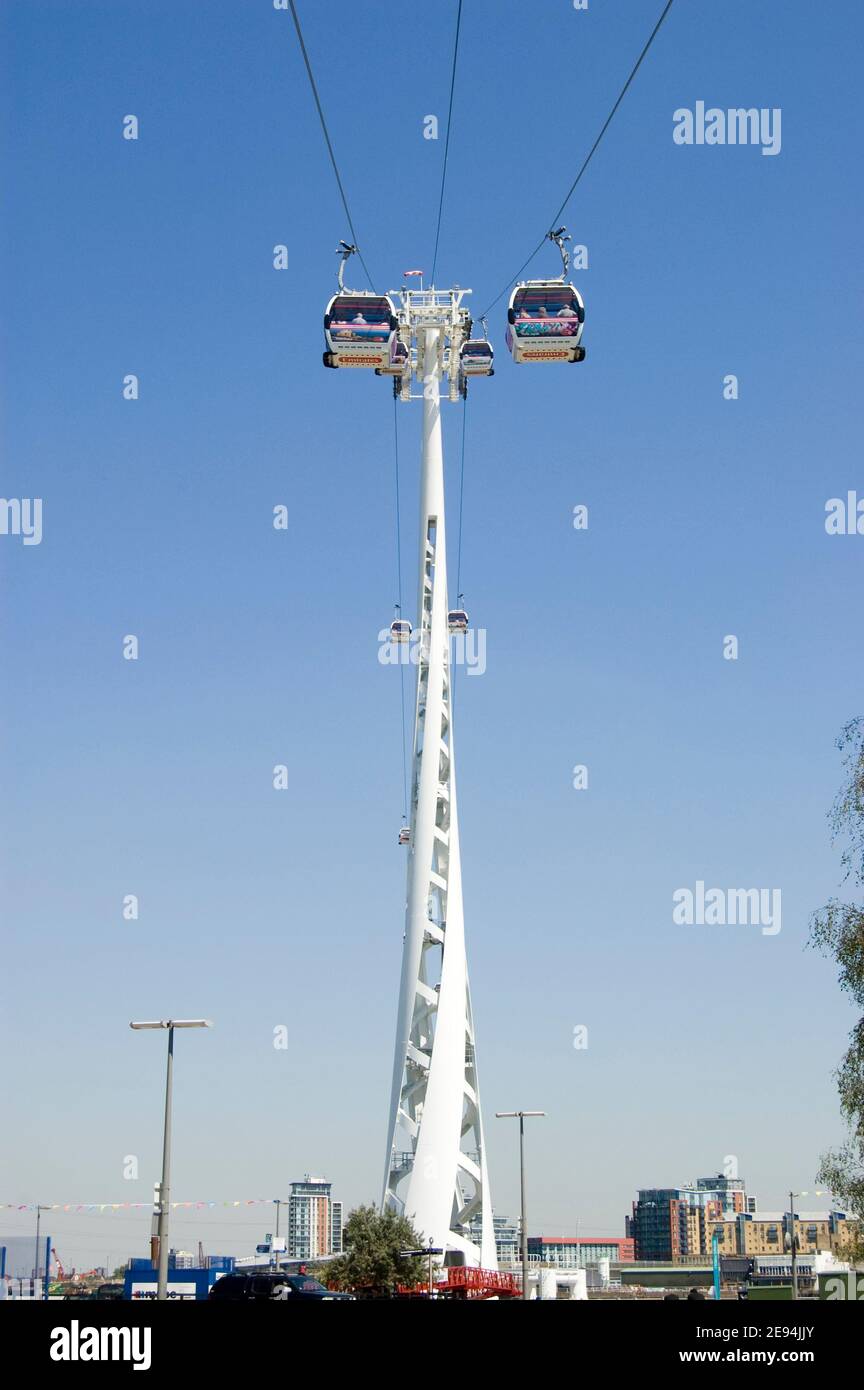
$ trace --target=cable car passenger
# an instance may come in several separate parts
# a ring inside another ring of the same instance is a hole
[[[555,287],[549,286],[539,290],[527,289],[517,293],[517,301],[522,299],[515,308],[513,326],[518,337],[548,336],[563,337],[576,335],[582,319],[579,303],[568,297],[562,304],[560,299],[552,298],[551,305],[547,302],[547,296]]]
[[[382,306],[374,305],[357,307],[356,299],[347,303],[340,303],[341,296],[337,298],[330,313],[330,332],[332,337],[342,341],[371,342],[388,342],[391,332],[389,307],[386,303]]]

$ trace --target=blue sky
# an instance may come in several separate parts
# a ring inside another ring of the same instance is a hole
[[[348,1205],[380,1195],[405,896],[398,675],[377,662],[377,635],[396,601],[392,402],[387,381],[321,370],[321,320],[346,227],[290,20],[267,0],[87,0],[83,4],[6,2],[3,23],[2,495],[43,498],[42,544],[1,536],[4,1038],[13,1086],[5,1102],[0,1201],[148,1201],[159,1169],[163,1039],[127,1030],[132,1017],[209,1015],[217,1027],[178,1038],[173,1195],[178,1200],[278,1196],[304,1171],[325,1172]],[[858,166],[862,131],[856,55],[864,27],[857,5],[677,2],[565,215],[575,241],[588,246],[584,366],[518,369],[504,356],[504,303],[492,312],[496,377],[474,384],[468,404],[462,583],[473,624],[487,630],[487,673],[459,681],[457,728],[466,922],[494,1206],[517,1210],[516,1136],[492,1112],[521,1106],[549,1111],[530,1132],[531,1232],[620,1234],[635,1190],[715,1172],[729,1153],[765,1207],[813,1183],[819,1153],[843,1134],[832,1074],[853,1021],[830,964],[805,949],[809,913],[838,888],[825,815],[842,774],[833,739],[861,706],[861,643],[853,618],[864,539],[825,535],[825,501],[864,485],[859,449]],[[660,11],[660,2],[466,0],[437,280],[472,286],[478,312],[496,295],[544,233]],[[456,4],[306,4],[299,8],[363,252],[379,287],[432,260]],[[671,894],[701,879],[712,886],[782,888],[783,928],[674,926]],[[782,109],[782,150],[675,145],[672,112],[697,103]],[[141,1253],[149,1218],[76,1216],[53,1222],[61,1258],[81,1261]],[[404,586],[413,607],[419,407],[400,406]],[[241,1252],[270,1222],[215,1213],[176,1224],[176,1242]],[[455,542],[461,405],[444,408],[451,542]],[[30,1230],[32,1218],[0,1214],[2,1231]],[[139,636],[139,661],[122,660],[124,634]],[[275,763],[288,765],[289,791],[271,789]],[[121,139],[125,114],[140,117],[140,139]],[[575,763],[588,764],[589,790],[572,790]],[[121,917],[127,893],[140,897],[138,922]],[[739,400],[723,400],[725,374],[739,376]],[[422,139],[428,113],[441,121],[439,142]],[[138,401],[121,396],[128,372],[140,377]],[[577,503],[589,505],[587,532],[570,524]],[[288,245],[288,270],[272,269],[275,244]],[[721,656],[727,633],[740,641],[737,663]],[[288,531],[270,525],[278,503],[288,506]],[[139,1157],[139,1181],[122,1178],[128,1154]],[[271,1045],[278,1024],[289,1027],[289,1051]],[[558,273],[551,247],[531,269]],[[587,1051],[571,1045],[578,1024],[590,1029]]]

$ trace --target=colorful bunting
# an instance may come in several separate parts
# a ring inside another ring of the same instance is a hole
[[[138,1209],[145,1210],[153,1210],[156,1204],[152,1201],[147,1202],[55,1203],[50,1204],[40,1203],[38,1205],[43,1211],[47,1210],[68,1212],[97,1211],[101,1212]],[[185,1201],[172,1201],[169,1206],[173,1209],[214,1208],[218,1205],[236,1208],[243,1206],[273,1204],[279,1199],[246,1199],[224,1200],[220,1203],[211,1200]],[[36,1211],[37,1203],[16,1204],[12,1203],[0,1203],[0,1210]]]

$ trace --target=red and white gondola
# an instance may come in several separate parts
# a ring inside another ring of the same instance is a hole
[[[324,366],[332,368],[367,368],[389,370],[398,324],[394,304],[388,296],[368,291],[346,290],[343,283],[344,266],[349,256],[356,252],[356,248],[342,241],[338,291],[329,301],[324,317],[326,349],[323,355]]]
[[[560,247],[565,272],[557,279],[534,280],[518,283],[511,296],[508,309],[507,347],[516,363],[582,362],[587,352],[581,343],[585,314],[584,302],[580,293],[568,279],[569,255],[563,243],[570,239],[563,227],[547,235]]]

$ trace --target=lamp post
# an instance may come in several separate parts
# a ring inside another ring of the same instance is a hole
[[[790,1192],[790,1215],[791,1229],[789,1233],[791,1240],[792,1299],[798,1299],[797,1254],[797,1245],[795,1233],[795,1222],[794,1199],[803,1197],[831,1195],[830,1190],[819,1190],[809,1191],[805,1190],[797,1192]],[[818,1278],[815,1274],[815,1264],[814,1266],[814,1276],[818,1291]]]
[[[430,1300],[433,1296],[433,1257],[444,1253],[443,1248],[431,1244],[427,1246],[419,1249],[406,1249],[399,1252],[401,1257],[406,1258],[428,1256],[428,1296]]]
[[[36,1283],[39,1277],[40,1259],[40,1227],[41,1211],[51,1209],[47,1206],[37,1204],[36,1209],[37,1215],[36,1224],[34,1278],[33,1288],[35,1297]],[[46,1265],[42,1296],[43,1300],[48,1300],[48,1294],[49,1262],[46,1261]]]
[[[280,1217],[281,1205],[286,1204],[285,1199],[274,1199],[274,1203],[276,1211],[275,1236],[276,1246],[270,1252],[276,1257],[273,1261],[277,1270],[280,1266],[278,1242],[280,1237]]]
[[[524,1118],[529,1117],[544,1117],[547,1112],[535,1111],[520,1111],[510,1112],[496,1112],[496,1118],[519,1118],[520,1156],[521,1223],[522,1296],[524,1302],[529,1300],[528,1277],[527,1234],[526,1199],[524,1149]]]
[[[129,1022],[132,1030],[159,1029],[168,1029],[168,1044],[163,1142],[162,1177],[159,1190],[159,1207],[157,1231],[158,1244],[157,1300],[163,1301],[167,1299],[168,1247],[168,1222],[170,1179],[174,1033],[175,1028],[212,1027],[211,1021],[203,1019],[171,1020]]]
[[[791,1270],[792,1300],[798,1300],[797,1258],[794,1201],[795,1197],[803,1194],[797,1194],[790,1190],[790,1225],[787,1238],[789,1242],[791,1261]]]

